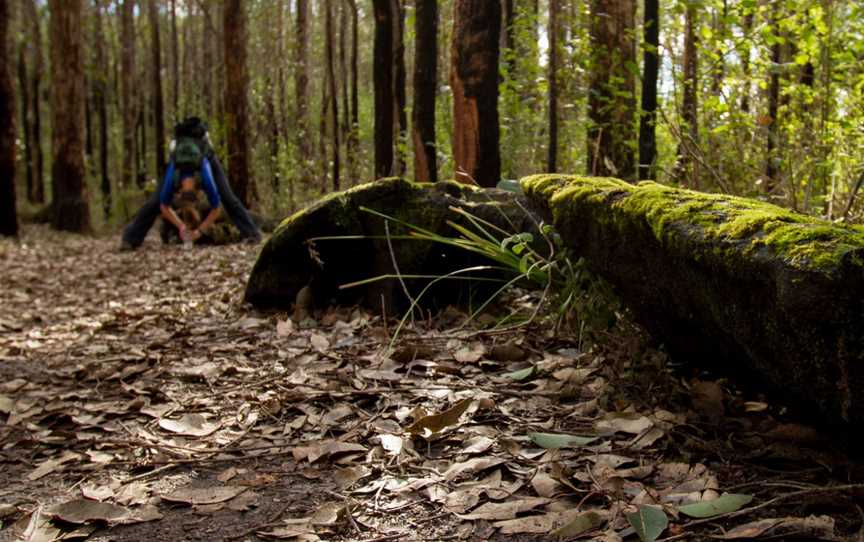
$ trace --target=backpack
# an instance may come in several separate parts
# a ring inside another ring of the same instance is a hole
[[[199,117],[189,117],[176,125],[174,129],[174,141],[173,156],[176,169],[185,171],[198,170],[202,160],[210,151],[207,125]]]

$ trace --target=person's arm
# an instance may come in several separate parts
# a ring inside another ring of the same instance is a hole
[[[182,240],[186,231],[185,224],[179,218],[170,206],[174,190],[174,173],[175,169],[173,160],[171,160],[168,165],[163,181],[162,187],[160,193],[160,209],[162,217],[177,228]]]
[[[201,167],[202,187],[205,192],[211,209],[207,216],[195,231],[192,232],[192,239],[196,240],[211,227],[221,214],[221,200],[213,178],[212,170],[208,159],[205,157],[202,161]]]

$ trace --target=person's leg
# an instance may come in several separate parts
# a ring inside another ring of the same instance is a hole
[[[249,212],[243,205],[234,193],[227,181],[222,165],[214,153],[207,157],[210,162],[214,180],[221,199],[223,207],[231,220],[239,230],[243,239],[257,241],[261,240],[261,233],[258,227],[252,219]]]
[[[160,213],[160,205],[159,190],[158,188],[136,214],[133,219],[123,230],[121,248],[135,249],[142,244],[154,222]]]

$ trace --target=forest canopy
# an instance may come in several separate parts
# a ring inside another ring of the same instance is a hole
[[[859,220],[864,210],[855,197],[860,185],[864,74],[864,5],[848,0],[798,0],[783,2],[748,0],[503,0],[499,3],[458,0],[76,0],[66,1],[14,0],[2,16],[4,51],[2,86],[12,98],[2,121],[14,143],[4,145],[4,194],[16,187],[19,213],[33,215],[48,201],[56,228],[77,230],[115,228],[134,213],[144,190],[153,190],[164,171],[173,124],[193,114],[207,119],[216,153],[227,162],[228,178],[240,199],[263,213],[279,217],[328,192],[384,176],[399,175],[423,181],[452,178],[488,186],[542,171],[605,175],[757,197],[829,219]],[[3,207],[4,222],[15,221],[14,211]]]

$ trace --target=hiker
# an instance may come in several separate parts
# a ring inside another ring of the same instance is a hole
[[[173,163],[169,165],[166,178],[178,178],[180,182],[174,183],[164,182],[160,194],[160,208],[163,222],[160,234],[163,242],[170,243],[174,238],[184,243],[196,243],[205,235],[221,213],[221,201],[213,180],[208,160],[204,158],[202,162],[200,187],[194,171],[172,172]],[[204,191],[209,208],[203,205],[205,218],[202,222],[199,210],[203,206],[199,194]]]
[[[210,144],[206,124],[199,117],[189,117],[174,127],[174,140],[171,144],[171,157],[165,174],[156,191],[138,212],[122,233],[121,250],[134,250],[140,246],[157,217],[161,214],[183,234],[186,228],[178,216],[170,208],[163,212],[163,204],[170,206],[174,192],[182,192],[181,181],[186,181],[188,187],[189,179],[198,178],[210,205],[210,213],[198,227],[189,232],[200,237],[203,224],[205,231],[219,215],[221,207],[238,229],[244,242],[257,243],[261,241],[261,233],[248,211],[232,191],[226,180],[224,171]]]

